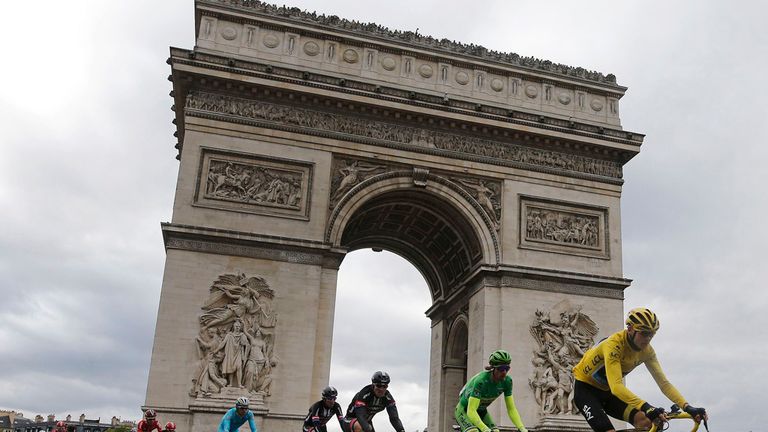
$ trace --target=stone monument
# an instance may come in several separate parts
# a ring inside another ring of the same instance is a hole
[[[433,303],[426,313],[431,323],[428,431],[449,430],[459,390],[468,377],[482,369],[490,352],[501,347],[511,351],[516,402],[527,425],[539,431],[583,429],[587,424],[574,412],[569,369],[586,348],[621,324],[623,291],[630,283],[622,273],[620,204],[623,165],[639,152],[644,135],[621,129],[618,104],[625,91],[614,76],[480,47],[250,0],[196,0],[194,49],[171,48],[170,59],[179,167],[172,221],[161,225],[167,254],[145,405],[191,432],[212,431],[237,396],[248,395],[263,430],[297,430],[307,408],[328,383],[338,267],[347,252],[363,248],[388,249],[408,259],[426,277]],[[512,428],[499,402],[490,411],[505,429]]]

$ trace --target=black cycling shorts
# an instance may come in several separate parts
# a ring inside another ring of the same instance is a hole
[[[629,406],[623,401],[614,395],[609,391],[602,390],[581,381],[575,379],[574,388],[574,403],[595,432],[604,432],[615,429],[607,415],[630,423],[637,410]]]

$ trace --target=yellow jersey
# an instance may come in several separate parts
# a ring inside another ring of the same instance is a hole
[[[644,364],[665,396],[682,408],[686,405],[686,401],[676,388],[669,382],[663,372],[652,347],[648,345],[645,349],[638,351],[631,347],[626,329],[616,333],[601,341],[586,352],[580,362],[574,366],[573,371],[575,379],[605,391],[609,391],[628,405],[641,410],[645,401],[630,391],[623,383],[623,377],[632,371],[640,364]]]

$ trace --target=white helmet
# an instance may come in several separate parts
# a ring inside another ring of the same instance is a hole
[[[235,406],[237,407],[241,407],[248,408],[249,402],[248,398],[246,397],[239,397],[236,401]]]

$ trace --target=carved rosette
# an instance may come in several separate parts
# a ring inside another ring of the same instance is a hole
[[[589,207],[562,202],[523,197],[521,201],[521,247],[525,248],[592,256],[609,259],[606,238],[607,234],[607,210],[603,208]]]
[[[204,148],[201,162],[198,188],[195,204],[222,209],[284,216],[304,219],[308,218],[308,204],[311,181],[312,165],[306,163],[232,153],[226,153]]]
[[[223,274],[211,285],[208,299],[201,308],[202,313],[199,319],[200,331],[195,341],[199,365],[192,378],[191,396],[201,400],[209,399],[213,400],[249,393],[258,402],[271,395],[272,371],[279,363],[274,349],[275,327],[277,323],[277,314],[273,308],[274,292],[263,277],[241,274]]]
[[[571,371],[574,366],[594,343],[594,339],[598,332],[598,328],[592,319],[581,311],[582,306],[574,306],[567,300],[563,300],[547,311],[537,310],[529,331],[539,347],[533,354],[532,363],[534,367],[533,375],[529,380],[529,385],[533,391],[542,416],[567,415],[579,413],[573,401],[573,393],[574,379]]]

